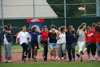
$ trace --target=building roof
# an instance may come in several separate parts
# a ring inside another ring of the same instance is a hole
[[[47,0],[3,0],[3,14],[5,19],[11,18],[12,19],[20,19],[31,18],[35,18],[33,17],[38,18],[57,18],[58,16],[57,15],[50,6],[47,2]],[[0,19],[1,17],[1,8],[0,10]]]

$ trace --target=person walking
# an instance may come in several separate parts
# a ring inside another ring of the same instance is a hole
[[[50,33],[49,34],[49,45],[51,52],[50,50],[51,60],[56,60],[56,54],[57,44],[56,46],[57,39],[56,38],[57,34],[55,29],[52,29]]]
[[[11,52],[11,48],[13,39],[12,35],[10,31],[8,31],[8,26],[4,26],[3,38],[5,50],[5,62],[4,60],[5,63],[10,62],[8,63],[12,62],[11,57],[12,57]]]
[[[95,34],[96,42],[97,50],[98,58],[98,62],[100,62],[100,22],[96,24],[95,30]]]
[[[66,41],[67,43],[66,44],[68,55],[69,62],[72,61],[72,57],[75,62],[75,47],[77,40],[76,32],[75,31],[72,25],[71,25],[68,27],[68,31],[66,33]]]
[[[62,55],[63,55],[65,60],[66,58],[66,36],[65,31],[66,33],[66,28],[63,26],[61,26],[58,33],[57,34],[57,44],[58,52],[57,50],[58,54],[58,58],[59,56],[58,60],[62,60]],[[63,53],[64,54],[62,54],[62,53]]]
[[[80,61],[83,61],[82,57],[83,53],[82,49],[83,49],[84,44],[85,46],[85,35],[86,23],[82,23],[79,27],[77,32],[78,34],[78,40],[77,45],[78,43],[80,57]],[[76,55],[79,57],[79,55],[77,53]]]
[[[48,29],[46,25],[45,26],[44,24],[43,29],[40,33],[41,37],[41,43],[40,41],[42,48],[43,46],[43,55],[44,61],[47,61],[48,47],[48,39],[49,33]]]
[[[32,30],[32,32],[30,32],[31,36],[31,43],[32,49],[34,52],[33,51],[34,55],[33,53],[34,57],[34,61],[36,62],[37,55],[37,51],[39,48],[38,42],[38,38],[39,32],[38,32],[36,27],[33,27]]]
[[[2,61],[2,34],[0,30],[0,64]]]
[[[16,44],[18,44],[18,40],[20,37],[20,45],[21,45],[23,49],[22,55],[22,59],[25,63],[27,55],[28,51],[28,45],[29,47],[28,42],[28,41],[30,37],[29,33],[27,32],[26,31],[26,26],[23,26],[22,29],[22,31],[20,31],[16,39]]]

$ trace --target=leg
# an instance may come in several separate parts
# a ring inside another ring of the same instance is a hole
[[[2,52],[1,43],[0,46],[0,64],[2,61]]]
[[[51,49],[50,54],[52,60],[53,52],[53,43],[49,43],[50,51]]]
[[[91,47],[91,51],[93,59],[93,61],[97,59],[95,59],[96,49],[96,44],[94,43],[92,43]]]
[[[75,44],[77,43],[72,43],[71,45],[72,53],[73,59],[75,62]]]
[[[100,61],[100,44],[98,43],[96,43],[97,47],[98,59],[99,63]]]
[[[29,50],[28,54],[28,58],[30,61],[31,57],[31,44],[29,42],[29,45],[28,52]]]
[[[62,50],[64,55],[64,59],[66,59],[66,44],[62,44]]]
[[[58,44],[58,51],[57,49],[59,59],[61,60],[62,54],[62,45],[60,44]]]
[[[7,45],[8,44],[4,44],[5,50],[5,61],[3,62],[8,62],[8,53],[7,50],[8,52]]]
[[[67,44],[67,48],[68,56],[69,61],[72,61],[71,50],[71,44]]]
[[[11,58],[12,59],[11,51],[12,43],[12,41],[8,46],[8,59],[9,61],[7,62],[12,62]]]

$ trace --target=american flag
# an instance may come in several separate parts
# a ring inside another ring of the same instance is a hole
[[[85,6],[83,5],[80,7],[78,7],[78,10],[83,11],[85,10]]]

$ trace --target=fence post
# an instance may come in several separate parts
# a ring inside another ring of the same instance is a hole
[[[1,13],[2,25],[2,29],[4,26],[4,19],[3,8],[3,0],[1,0]]]
[[[65,26],[66,28],[66,0],[64,0],[64,16]]]

